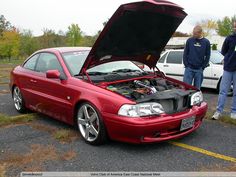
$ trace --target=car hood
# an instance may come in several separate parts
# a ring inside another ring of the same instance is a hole
[[[146,0],[144,1],[125,4],[120,6],[109,20],[100,34],[92,48],[83,66],[81,71],[103,63],[122,60],[130,60],[140,62],[152,68],[154,68],[165,46],[177,28],[186,16],[187,15],[180,6],[170,2],[161,0]]]

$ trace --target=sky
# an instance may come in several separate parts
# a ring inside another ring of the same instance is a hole
[[[102,29],[103,27],[102,23],[111,17],[120,4],[137,1],[139,0],[97,0],[92,1],[86,0],[0,0],[0,15],[4,15],[7,20],[11,22],[11,24],[15,26],[21,30],[26,29],[32,30],[34,36],[38,36],[43,34],[43,29],[51,29],[57,32],[60,30],[67,32],[69,24],[78,23],[82,31],[87,35],[94,35],[97,31]],[[169,0],[183,7],[188,15],[177,30],[186,33],[190,33],[195,24],[200,21],[206,19],[212,19],[214,20],[221,19],[226,16],[231,17],[236,14],[236,0],[226,0],[222,1],[216,0]]]

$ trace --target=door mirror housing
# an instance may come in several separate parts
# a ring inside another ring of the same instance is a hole
[[[46,77],[48,78],[55,79],[60,79],[60,72],[57,70],[48,70],[46,73]]]

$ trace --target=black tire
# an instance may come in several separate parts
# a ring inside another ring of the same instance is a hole
[[[25,102],[20,90],[19,87],[15,86],[13,89],[12,93],[13,103],[14,101],[14,106],[17,111],[21,113],[25,113],[26,111]]]
[[[78,107],[76,114],[76,121],[78,129],[82,137],[86,143],[93,145],[99,145],[104,144],[107,140],[107,134],[105,126],[103,121],[101,117],[99,112],[95,106],[90,103],[86,102],[85,102]]]

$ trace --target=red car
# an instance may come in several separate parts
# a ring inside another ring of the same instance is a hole
[[[53,48],[40,50],[31,55],[21,66],[17,66],[11,73],[10,87],[12,92],[15,107],[20,113],[28,109],[42,113],[69,124],[76,125],[85,141],[91,144],[102,144],[109,138],[115,140],[133,143],[150,143],[179,138],[192,132],[200,126],[207,110],[207,105],[203,100],[202,93],[193,87],[176,80],[169,78],[158,72],[148,73],[142,70],[131,61],[141,62],[151,68],[155,67],[161,52],[170,38],[186,15],[182,8],[175,4],[166,1],[146,0],[147,1],[125,4],[120,6],[106,25],[92,48]]]

